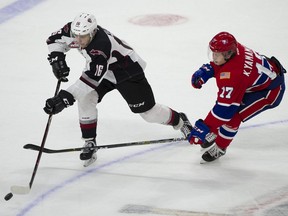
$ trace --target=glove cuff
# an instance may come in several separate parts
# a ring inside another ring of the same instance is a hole
[[[58,95],[59,95],[59,96],[62,100],[64,103],[66,108],[67,107],[72,106],[74,104],[75,100],[72,94],[64,90],[61,90]]]
[[[48,59],[49,57],[52,58],[58,57],[60,59],[65,59],[65,54],[62,52],[55,51],[51,52],[48,56],[49,56]]]

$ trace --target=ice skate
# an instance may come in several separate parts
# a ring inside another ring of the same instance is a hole
[[[210,148],[209,150],[205,151],[206,152],[202,155],[202,159],[200,163],[201,164],[205,164],[203,163],[211,162],[219,158],[224,155],[225,155],[226,151],[226,149],[222,149],[218,147],[216,143],[214,143]]]
[[[187,139],[193,127],[192,126],[189,120],[186,115],[187,114],[181,113],[179,113],[180,119],[180,121],[178,125],[173,127],[175,128],[173,129],[180,129],[180,130],[186,139]],[[183,122],[182,124],[180,123]]]
[[[97,160],[97,156],[96,154],[97,150],[96,145],[97,147],[95,139],[91,139],[93,140],[86,140],[84,145],[84,149],[82,151],[80,155],[80,160],[84,160],[84,162],[83,166],[86,167],[87,167],[93,163]]]
[[[209,150],[213,145],[217,136],[217,135],[211,132],[207,134],[205,138],[205,141],[200,145],[201,147],[201,152],[205,152]]]

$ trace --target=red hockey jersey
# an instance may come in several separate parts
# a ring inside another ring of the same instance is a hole
[[[214,76],[215,76],[218,88],[218,94],[216,103],[204,121],[209,127],[211,131],[216,132],[218,127],[228,122],[235,114],[240,106],[245,93],[253,92],[262,90],[266,88],[271,84],[272,80],[276,78],[278,72],[275,65],[268,61],[267,57],[260,55],[254,51],[238,43],[237,50],[237,54],[227,62],[224,65],[218,66],[211,62],[210,63],[215,71]]]

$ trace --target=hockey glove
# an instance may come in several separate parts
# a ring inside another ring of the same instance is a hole
[[[200,89],[204,83],[206,83],[208,79],[209,79],[214,76],[214,71],[213,67],[209,64],[205,64],[197,70],[192,76],[191,83],[194,88]]]
[[[206,136],[209,136],[210,132],[210,130],[208,126],[206,125],[202,119],[200,119],[195,122],[195,125],[191,131],[190,136],[189,134],[188,140],[190,143],[191,144],[203,144],[205,141]]]
[[[58,94],[57,96],[47,99],[46,102],[45,107],[43,108],[46,113],[49,114],[56,114],[60,112],[65,108],[74,104],[75,100],[72,94],[64,90],[61,90]]]
[[[49,54],[47,59],[52,67],[52,68],[54,74],[57,79],[62,81],[63,82],[67,82],[68,80],[66,77],[69,75],[70,69],[67,65],[65,59],[65,54],[61,52],[51,52],[51,54]]]

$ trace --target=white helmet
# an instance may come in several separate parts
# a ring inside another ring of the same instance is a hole
[[[90,34],[91,39],[95,36],[97,29],[97,22],[95,16],[91,14],[86,13],[82,13],[78,15],[77,15],[71,25],[71,30],[74,35],[85,35]]]

